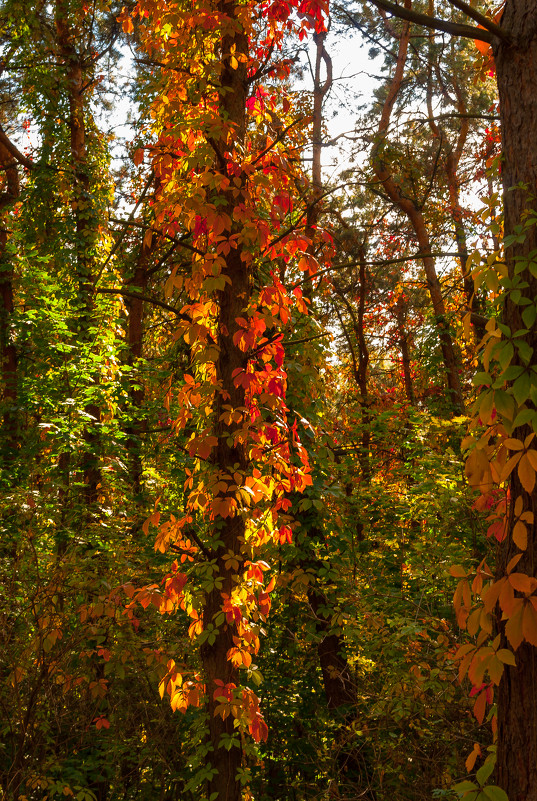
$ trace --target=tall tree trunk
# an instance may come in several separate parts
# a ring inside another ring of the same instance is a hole
[[[502,178],[504,193],[505,236],[512,236],[524,223],[526,211],[536,212],[537,170],[537,26],[537,0],[507,0],[501,25],[512,37],[512,43],[495,41],[494,46],[499,93],[503,151]],[[516,652],[516,667],[506,666],[499,688],[498,705],[498,783],[507,793],[510,801],[537,801],[537,649],[524,640]],[[516,241],[504,250],[510,278],[521,267],[520,277],[523,293],[533,304],[537,295],[537,280],[528,265],[528,256],[534,259],[537,248],[537,227],[535,223],[525,226],[523,241]],[[534,524],[529,527],[528,546],[515,570],[537,577],[537,488],[530,493],[524,491],[515,469],[511,478],[511,501],[522,496],[524,509],[534,512]],[[528,328],[520,317],[526,307],[516,304],[508,293],[502,322],[513,332]],[[531,350],[530,363],[526,366],[515,348],[515,359],[530,373],[532,385],[535,381],[533,370],[537,364],[537,327],[534,323],[522,337]],[[511,537],[515,519],[511,510],[508,537],[505,541],[498,567],[498,576],[504,575],[507,561],[519,551]],[[533,429],[526,426],[514,430],[513,436],[523,440]],[[529,408],[536,408],[534,396],[525,402]],[[529,447],[536,448],[535,438]]]

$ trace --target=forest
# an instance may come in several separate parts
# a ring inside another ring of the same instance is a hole
[[[238,0],[0,0],[0,796],[7,801],[433,801],[537,801],[537,136],[537,0]]]

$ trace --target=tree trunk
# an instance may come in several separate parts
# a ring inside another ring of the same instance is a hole
[[[535,215],[537,182],[537,49],[537,0],[507,0],[501,25],[512,36],[512,43],[497,40],[494,45],[500,103],[503,152],[502,176],[504,195],[505,233],[507,237],[517,233],[517,227],[524,224],[524,212],[531,209]],[[516,667],[506,666],[499,688],[498,703],[498,749],[497,782],[507,793],[510,801],[537,801],[537,650],[524,641],[516,652]],[[505,255],[511,279],[515,274],[515,268],[522,267],[519,278],[528,285],[522,292],[534,304],[537,293],[537,280],[528,267],[528,254],[537,252],[537,226],[531,223],[524,230],[524,240],[506,247]],[[537,524],[529,527],[528,546],[515,570],[537,577]],[[515,469],[511,478],[511,501],[522,496],[524,508],[533,511],[537,520],[537,491],[525,493]],[[526,306],[516,305],[507,294],[503,321],[513,332],[527,328],[520,315]],[[507,561],[520,550],[512,542],[514,516],[511,510],[508,537],[505,541],[498,567],[498,575],[504,575]],[[533,350],[527,369],[537,364],[537,328],[534,324],[522,339]],[[523,439],[532,429],[524,427],[515,430],[512,436]],[[514,363],[524,364],[516,350]],[[535,409],[535,403],[528,399],[525,406]],[[535,448],[535,439],[529,447]],[[519,264],[525,258],[526,264]]]
[[[244,387],[236,385],[233,376],[235,370],[246,368],[247,355],[233,341],[234,334],[240,329],[236,319],[243,316],[252,292],[252,284],[248,259],[243,259],[241,247],[231,249],[226,258],[225,273],[228,279],[225,288],[218,292],[218,354],[216,362],[216,378],[218,385],[214,414],[214,433],[219,440],[213,456],[218,475],[229,476],[239,471],[245,476],[248,465],[247,446],[235,440],[233,434],[240,424],[229,425],[222,422],[224,407],[236,409],[245,407]],[[215,773],[208,783],[208,795],[216,801],[241,801],[241,788],[238,773],[242,760],[242,749],[240,745],[225,749],[222,743],[222,735],[237,736],[233,715],[224,718],[216,712],[218,692],[217,681],[236,685],[240,684],[239,671],[228,658],[228,652],[234,645],[235,628],[226,622],[220,626],[214,644],[205,643],[199,648],[206,686],[206,707],[211,751],[208,758]],[[232,140],[216,142],[215,170],[227,173],[221,154],[244,141],[246,120],[247,78],[245,62],[240,60],[237,68],[233,68],[230,53],[247,56],[248,40],[237,20],[238,7],[232,2],[221,2],[218,10],[234,24],[234,32],[224,35],[221,42],[222,69],[220,83],[220,115],[233,126],[229,135]],[[221,612],[225,595],[231,598],[234,572],[226,568],[225,555],[230,552],[240,556],[245,537],[245,520],[238,515],[218,518],[213,525],[213,538],[221,544],[212,551],[216,569],[214,575],[222,580],[221,588],[214,587],[205,597],[203,614],[204,628],[213,623],[216,615]],[[234,205],[242,199],[228,192],[226,210],[232,217]],[[222,500],[231,495],[231,491],[220,491]]]

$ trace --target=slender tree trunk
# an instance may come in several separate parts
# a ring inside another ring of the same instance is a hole
[[[517,232],[517,226],[524,225],[525,211],[536,212],[537,170],[537,34],[537,0],[507,0],[501,24],[512,37],[512,44],[503,41],[494,45],[500,103],[503,151],[502,177],[504,193],[505,233],[507,237]],[[507,793],[510,801],[537,801],[537,649],[524,641],[516,651],[516,667],[506,666],[499,688],[498,703],[498,749],[497,782]],[[534,269],[537,240],[537,227],[534,223],[524,227],[525,239],[506,247],[505,256],[511,278],[519,271],[524,294],[533,304],[537,295],[537,281],[528,265],[528,254]],[[537,577],[537,490],[527,494],[521,485],[516,470],[512,473],[510,492],[512,502],[522,496],[524,508],[534,512],[534,525],[529,527],[528,546],[515,570]],[[527,328],[520,316],[526,307],[514,303],[508,294],[502,319],[512,332]],[[507,561],[519,551],[509,535],[505,543],[498,567],[498,576],[504,575]],[[533,325],[523,339],[533,352],[527,370],[537,365],[537,326]],[[533,430],[526,426],[514,430],[513,436],[523,439]],[[511,536],[515,520],[512,511],[508,529]],[[525,402],[532,409],[536,406],[532,398]],[[515,359],[524,366],[515,349]],[[534,385],[535,374],[530,371],[531,381]],[[535,438],[529,447],[535,448]]]
[[[415,402],[415,397],[411,373],[411,364],[409,344],[409,335],[406,329],[406,316],[407,312],[404,301],[401,298],[396,308],[398,332],[398,338],[401,355],[405,392],[408,402],[413,405]]]

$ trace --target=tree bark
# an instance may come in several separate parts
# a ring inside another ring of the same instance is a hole
[[[511,36],[512,44],[502,41],[493,42],[499,92],[503,155],[502,174],[505,223],[505,236],[516,234],[519,226],[524,225],[525,211],[536,212],[537,168],[537,139],[535,135],[537,120],[537,0],[507,0],[501,23]],[[498,701],[498,745],[497,782],[507,793],[510,801],[537,801],[537,650],[524,641],[516,652],[516,667],[506,666],[499,688]],[[534,304],[537,293],[537,281],[528,266],[528,256],[534,259],[537,246],[537,225],[524,226],[524,239],[505,248],[505,256],[511,280],[519,266],[523,268],[519,274],[522,281],[528,283],[522,293]],[[515,570],[537,577],[537,525],[535,521],[529,532],[528,546]],[[502,321],[514,332],[526,328],[520,314],[526,307],[513,303],[512,296],[507,294]],[[533,511],[537,521],[537,489],[530,494],[524,492],[515,469],[511,478],[511,501],[522,496],[524,508]],[[498,575],[504,575],[507,561],[520,550],[512,542],[514,515],[511,511],[507,536],[498,565]],[[526,370],[537,364],[537,328],[534,324],[523,338],[533,352]],[[513,437],[524,438],[532,429],[524,427],[514,430]],[[535,409],[535,403],[529,398],[525,405]],[[515,349],[515,359],[523,363]],[[535,439],[529,447],[535,448]]]

